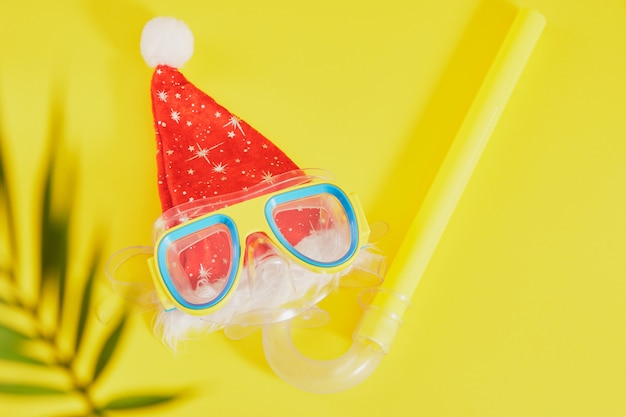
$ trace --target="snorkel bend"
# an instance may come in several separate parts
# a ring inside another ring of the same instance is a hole
[[[314,360],[306,357],[297,350],[292,342],[289,321],[263,327],[263,341],[266,357],[272,369],[285,381],[303,390],[318,393],[330,393],[347,389],[363,381],[376,369],[384,354],[388,353],[400,325],[402,317],[459,200],[545,24],[545,18],[534,10],[522,9],[518,13],[438,173],[407,233],[393,262],[389,269],[385,283],[367,307],[353,335],[353,344],[345,354],[334,360]]]

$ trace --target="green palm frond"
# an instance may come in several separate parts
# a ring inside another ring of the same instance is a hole
[[[6,155],[3,146],[6,142],[0,125],[0,226],[0,238],[7,250],[0,251],[0,305],[6,314],[0,315],[0,368],[3,362],[25,367],[25,375],[33,369],[64,374],[69,382],[68,386],[47,385],[34,376],[32,382],[8,381],[0,371],[0,394],[30,398],[34,396],[78,396],[84,400],[85,410],[82,414],[69,410],[67,415],[84,416],[103,416],[110,411],[129,410],[161,405],[181,397],[176,393],[138,394],[120,393],[99,406],[94,399],[94,383],[104,378],[121,343],[128,319],[125,312],[120,312],[119,318],[108,327],[89,324],[96,318],[93,312],[93,299],[102,259],[102,242],[95,242],[90,252],[85,272],[78,283],[77,278],[69,275],[71,254],[70,235],[73,202],[77,186],[73,164],[60,157],[63,151],[63,107],[56,102],[52,106],[48,143],[49,150],[45,160],[40,217],[39,274],[35,301],[23,294],[22,277],[18,262],[18,244]],[[77,313],[67,307],[67,287],[83,285]],[[91,371],[86,377],[77,372],[77,362],[91,364]],[[98,348],[87,342],[92,329],[97,329],[93,340],[102,340]],[[45,346],[44,353],[33,346]],[[60,329],[74,329],[69,334]],[[61,339],[72,337],[71,343]],[[10,317],[21,317],[14,322]]]
[[[96,278],[101,257],[101,248],[97,245],[92,252],[87,276],[81,298],[81,303],[75,336],[73,352],[75,356],[81,348],[83,342],[83,338],[91,309],[91,294],[93,293],[94,283]]]
[[[0,208],[3,208],[4,216],[2,227],[6,230],[6,235],[8,250],[8,259],[14,259],[18,258],[14,218],[12,211],[13,205],[11,198],[11,194],[4,161],[4,152],[3,148],[4,140],[4,131],[0,122]],[[7,279],[12,285],[15,281],[16,272],[13,263],[5,264],[0,259],[0,278]],[[0,293],[0,298],[3,302],[8,301]],[[2,108],[0,108],[0,116],[2,113]]]
[[[114,410],[127,410],[141,408],[163,404],[179,398],[177,395],[165,394],[163,395],[128,395],[111,400],[101,407],[101,411]]]
[[[109,335],[103,344],[94,367],[92,378],[93,382],[97,381],[105,369],[117,347],[122,333],[126,323],[126,319],[124,316],[118,323],[117,325]]]

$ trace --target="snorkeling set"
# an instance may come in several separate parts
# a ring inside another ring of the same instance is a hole
[[[153,227],[153,246],[126,248],[112,256],[106,270],[114,291],[137,302],[158,306],[155,330],[171,347],[194,334],[222,329],[229,338],[242,338],[255,329],[262,328],[265,355],[272,369],[286,382],[309,392],[326,393],[348,389],[366,379],[389,351],[412,296],[443,233],[544,26],[546,20],[534,10],[522,9],[517,15],[391,265],[386,268],[384,256],[370,243],[370,229],[357,195],[345,191],[326,171],[301,168],[264,136],[185,79],[178,70],[193,54],[193,37],[188,27],[178,19],[159,17],[148,22],[142,34],[141,50],[146,63],[155,68],[151,91],[157,147],[158,188],[163,211]],[[316,360],[306,357],[293,346],[290,326],[303,318],[309,319],[320,311],[315,306],[331,292],[355,276],[363,286],[370,286],[364,313],[353,335],[353,344],[345,354],[335,360]],[[134,281],[121,278],[120,266],[138,254],[146,258],[149,279]]]

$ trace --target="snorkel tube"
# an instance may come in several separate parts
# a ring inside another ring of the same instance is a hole
[[[545,24],[545,19],[538,12],[523,8],[518,13],[484,81],[439,170],[388,271],[385,283],[375,293],[372,300],[368,305],[353,335],[353,344],[346,353],[334,360],[316,360],[306,357],[297,350],[292,341],[290,321],[268,325],[263,328],[263,343],[266,357],[273,371],[287,382],[303,390],[316,393],[331,393],[351,388],[364,380],[376,369],[383,357],[390,349],[410,300],[425,270],[490,137]]]

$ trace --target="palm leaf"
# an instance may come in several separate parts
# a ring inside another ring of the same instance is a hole
[[[4,276],[8,277],[10,282],[13,281],[14,277],[14,272],[12,268],[7,266],[0,266],[0,276]],[[2,296],[0,293],[0,298],[2,298]]]
[[[154,406],[170,402],[180,397],[176,394],[166,394],[156,395],[134,395],[119,397],[111,400],[103,406],[98,409],[102,411],[117,410],[127,410]]]
[[[21,384],[8,384],[0,383],[0,393],[6,394],[23,395],[54,395],[63,394],[67,393],[67,390],[60,390],[60,389],[42,386],[31,385]]]
[[[4,193],[6,189],[6,185],[7,183],[5,171],[3,161],[3,154],[1,146],[0,148],[0,192]],[[2,125],[0,122],[0,144],[5,143],[4,138],[4,130],[2,129]],[[2,109],[0,106],[0,115],[2,115]]]
[[[53,212],[53,197],[54,163],[51,155],[46,171],[42,207],[41,230],[41,276],[42,280],[40,288],[40,299],[43,297],[47,282],[58,285],[58,305],[59,309],[63,306],[65,290],[65,281],[67,269],[69,238],[69,213],[58,214]]]
[[[0,345],[0,360],[4,360],[14,362],[30,365],[49,366],[50,364],[37,358],[34,358],[23,353],[20,348],[21,345],[11,347]]]
[[[33,339],[29,335],[0,323],[0,359],[26,364],[37,365],[47,365],[47,363],[23,353],[23,343]]]
[[[101,246],[96,244],[91,255],[80,302],[80,309],[76,318],[72,317],[72,323],[76,322],[74,345],[69,357],[59,352],[59,329],[69,323],[69,310],[64,312],[70,255],[69,245],[71,209],[74,198],[76,176],[66,175],[73,173],[73,166],[68,166],[66,158],[59,158],[63,133],[63,119],[62,108],[56,100],[52,106],[48,143],[48,152],[45,160],[40,218],[40,281],[36,307],[20,303],[19,285],[15,285],[21,276],[17,265],[0,265],[0,276],[16,288],[15,294],[0,294],[0,302],[21,310],[40,323],[33,323],[32,334],[0,323],[0,361],[43,366],[47,369],[55,367],[71,374],[73,387],[62,389],[38,384],[36,381],[23,383],[0,382],[0,394],[27,396],[58,395],[81,391],[86,397],[92,415],[103,416],[105,411],[137,409],[167,403],[180,397],[172,394],[145,394],[141,395],[123,394],[109,401],[101,408],[95,406],[88,387],[101,378],[108,367],[119,344],[127,321],[126,311],[113,330],[104,338],[100,350],[96,352],[91,380],[85,382],[75,374],[74,360],[81,349],[85,350],[85,335],[93,300],[94,287],[101,257]],[[15,227],[4,155],[0,146],[0,203],[5,218],[10,259],[18,259]],[[55,352],[55,359],[48,363],[30,356],[26,348],[35,341],[45,341]],[[47,301],[56,301],[56,325],[44,332],[41,331],[44,315],[55,311],[43,310],[41,305],[48,305]],[[0,145],[3,141],[2,130],[0,125]],[[58,99],[58,94],[52,96]]]
[[[54,248],[54,235],[53,237],[54,225],[51,220],[53,185],[53,169],[54,165],[52,161],[53,156],[49,156],[46,164],[42,206],[41,213],[41,264],[40,266],[42,279],[47,275],[55,261],[55,257],[52,248]],[[43,284],[41,290],[43,292]]]
[[[0,292],[0,304],[11,304],[10,301],[13,298],[7,295]],[[13,276],[11,272],[12,271],[7,271],[0,269],[0,280],[2,276],[5,276],[9,278],[9,282],[13,280]]]
[[[0,146],[0,203],[4,202],[6,219],[6,228],[10,252],[13,259],[17,259],[17,248],[15,230],[15,224],[13,216],[11,198],[8,180],[7,181],[6,169],[4,163],[4,158],[2,146]],[[6,274],[13,283],[15,279],[12,267],[4,269],[9,272]],[[3,137],[4,135],[2,127],[0,124],[0,145],[5,142]]]
[[[93,286],[97,272],[101,255],[101,251],[100,247],[96,247],[94,250],[91,258],[89,271],[81,299],[81,307],[77,324],[74,352],[77,353],[79,350],[81,345],[86,324],[91,305],[91,301]]]
[[[2,148],[0,146],[0,193],[1,193],[3,197],[5,197],[6,191],[7,180],[6,177],[4,165],[4,161]],[[0,143],[4,143],[3,136],[4,136],[3,131],[4,130],[0,129]]]
[[[60,142],[61,132],[61,122],[55,115],[57,107],[53,105],[49,130],[47,159],[45,165],[43,196],[41,214],[41,274],[42,280],[46,279],[49,273],[53,271],[58,260],[56,243],[62,243],[55,240],[58,232],[53,216],[53,189],[55,161],[58,156],[58,147]],[[43,282],[41,291],[43,292]]]
[[[45,289],[54,290],[57,294],[57,319],[61,321],[65,299],[69,252],[69,236],[71,212],[71,203],[74,199],[75,186],[74,175],[67,175],[74,171],[72,166],[58,167],[63,133],[63,114],[62,107],[57,99],[52,104],[48,142],[49,149],[45,172],[41,219],[41,273],[40,300],[44,295]],[[60,185],[63,190],[63,206],[60,210],[54,196],[58,195],[55,185]],[[55,184],[55,177],[63,180],[62,184]]]
[[[46,414],[46,417],[102,417],[103,415],[99,412],[95,410],[90,412],[92,414],[86,414],[82,413],[78,414],[69,414],[67,413],[50,415]]]
[[[29,335],[13,328],[0,323],[0,346],[5,344],[9,344],[32,339]]]
[[[0,146],[0,202],[4,202],[6,206],[7,226],[11,227],[13,226],[11,208],[10,195],[5,171],[4,162],[4,157],[2,147]],[[0,129],[0,144],[2,143],[2,133]],[[8,230],[10,236],[12,234],[12,230]]]
[[[108,364],[118,344],[126,322],[126,316],[123,316],[114,330],[109,335],[107,339],[104,343],[101,349],[97,360],[94,369],[92,380],[94,382],[98,379]]]

